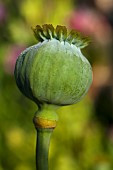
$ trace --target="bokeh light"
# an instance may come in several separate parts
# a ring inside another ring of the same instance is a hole
[[[58,25],[65,25],[70,29],[75,29],[91,37],[92,42],[83,52],[90,62],[92,66],[94,81],[86,97],[79,103],[75,105],[63,107],[58,110],[59,120],[58,124],[52,136],[50,148],[49,162],[51,170],[112,170],[113,168],[113,0],[65,0],[15,0],[1,0],[0,3],[0,147],[0,170],[31,170],[35,169],[35,150],[36,134],[34,126],[32,122],[33,116],[37,109],[37,106],[22,95],[16,85],[13,74],[15,62],[18,56],[25,48],[37,43],[36,39],[35,39],[31,28],[38,24],[51,23],[55,26]]]

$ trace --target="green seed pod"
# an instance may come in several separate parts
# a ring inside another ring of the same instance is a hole
[[[73,104],[79,101],[85,95],[89,88],[91,84],[92,80],[92,70],[90,64],[86,58],[85,58],[81,52],[81,48],[83,48],[88,45],[88,40],[85,38],[80,36],[79,33],[73,30],[67,34],[67,30],[65,26],[56,26],[56,30],[52,25],[46,24],[41,27],[38,25],[33,29],[35,36],[39,42],[39,43],[28,48],[20,54],[17,60],[14,73],[17,85],[22,93],[35,102],[39,105],[45,103],[57,105],[66,105]]]

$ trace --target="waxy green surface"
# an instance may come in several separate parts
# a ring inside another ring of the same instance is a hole
[[[92,80],[92,70],[90,64],[86,58],[85,58],[81,52],[81,48],[84,48],[88,43],[86,39],[81,37],[77,32],[72,30],[68,35],[67,30],[65,26],[57,26],[56,29],[51,25],[44,24],[41,28],[38,24],[35,29],[33,29],[35,36],[39,42],[39,43],[28,48],[20,54],[17,60],[14,73],[17,85],[22,93],[26,96],[38,104],[38,111],[36,112],[33,120],[35,127],[37,131],[36,158],[36,170],[48,170],[48,157],[50,138],[53,130],[56,126],[58,119],[56,112],[57,107],[63,105],[67,105],[77,103],[87,92],[91,84]]]
[[[44,102],[60,105],[64,105],[71,104],[78,102],[86,93],[87,92],[92,81],[92,72],[91,67],[89,63],[85,57],[82,54],[79,48],[71,44],[71,45],[67,42],[61,42],[57,40],[53,39],[53,40],[43,42],[33,46],[24,51],[18,58],[15,72],[17,84],[21,91],[28,97],[35,100],[37,102],[39,101],[43,103]]]

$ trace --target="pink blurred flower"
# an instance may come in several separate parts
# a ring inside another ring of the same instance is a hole
[[[88,8],[82,8],[80,9],[76,9],[78,10],[74,11],[70,17],[69,22],[69,24],[72,29],[75,29],[88,35],[88,34],[92,36],[98,41],[101,43],[106,43],[111,37],[111,28],[107,21],[105,17],[96,11]]]
[[[4,4],[0,2],[0,23],[2,23],[5,19],[6,21],[7,14],[6,9]]]
[[[92,32],[92,23],[91,25],[92,20],[92,16],[89,14],[92,12],[88,11],[85,11],[81,9],[79,10],[74,12],[71,17],[70,20],[70,24],[71,28],[76,29],[82,32],[87,33],[88,33],[88,34]]]
[[[20,53],[26,48],[24,46],[18,45],[12,45],[14,46],[10,46],[7,51],[6,54],[5,61],[4,62],[4,66],[5,72],[12,75],[14,73],[14,69],[17,57],[21,54]]]

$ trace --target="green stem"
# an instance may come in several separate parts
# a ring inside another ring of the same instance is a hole
[[[56,111],[56,106],[53,105],[43,104],[40,109],[41,110],[38,110],[35,114],[33,121],[37,131],[37,136],[36,153],[36,170],[48,170],[48,162],[49,148],[51,135],[53,131],[53,130],[56,126],[56,124],[58,120],[57,113],[56,115],[55,109]]]
[[[50,138],[53,131],[53,129],[37,129],[37,137],[36,152],[36,170],[46,170],[50,169],[48,167],[48,158],[49,152]]]

